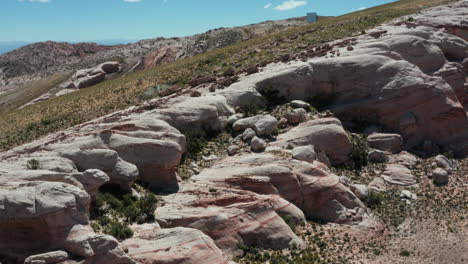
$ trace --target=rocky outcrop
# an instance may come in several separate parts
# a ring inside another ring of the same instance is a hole
[[[233,126],[234,131],[243,131],[248,128],[253,129],[258,136],[268,136],[274,133],[278,127],[278,123],[277,119],[270,115],[257,115],[257,116],[241,119],[235,122]]]
[[[156,209],[156,219],[163,228],[183,227],[197,229],[201,231],[213,239],[218,247],[222,249],[227,255],[232,256],[241,253],[238,244],[275,249],[284,249],[294,244],[301,245],[301,241],[279,215],[276,210],[285,213],[289,211],[282,208],[277,208],[278,205],[284,204],[278,196],[265,196],[246,191],[225,188],[220,186],[209,187],[205,184],[185,184],[180,192],[164,197],[165,205]],[[282,207],[293,207],[293,212],[296,211],[294,205],[287,203]]]
[[[123,246],[127,249],[130,257],[142,264],[196,264],[213,263],[226,264],[231,263],[220,249],[216,245],[212,239],[204,234],[200,230],[179,227],[166,229],[162,229],[156,225],[144,225],[135,227],[135,234],[133,238],[123,242]]]
[[[336,222],[351,222],[362,219],[364,212],[364,206],[358,198],[345,186],[339,182],[339,177],[331,173],[325,165],[316,161],[308,162],[286,159],[270,154],[254,154],[245,156],[228,157],[192,178],[196,181],[229,187],[236,187],[262,194],[278,194],[304,211],[305,215],[310,218]],[[356,213],[347,217],[348,211]]]
[[[178,57],[177,53],[179,49],[178,47],[162,47],[151,52],[144,57],[143,61],[144,69],[148,69],[156,66],[170,62],[175,61]]]
[[[369,147],[384,151],[391,152],[389,153],[395,154],[401,152],[402,147],[403,143],[403,140],[400,135],[396,134],[391,134],[373,133],[367,137],[367,140]]]
[[[73,75],[71,79],[71,84],[66,88],[76,88],[80,89],[88,87],[99,83],[105,80],[107,74],[115,73],[119,71],[120,63],[118,62],[105,62],[93,68],[79,70]]]
[[[274,145],[279,146],[291,146],[295,147],[300,146],[306,146],[310,145],[314,146],[316,152],[324,152],[333,164],[342,164],[349,160],[349,155],[352,149],[352,145],[350,140],[340,121],[335,118],[325,118],[321,119],[313,120],[300,124],[299,126],[295,127],[286,133],[279,135]]]
[[[248,77],[230,87],[248,92],[252,98],[258,97],[255,91],[268,94],[276,91],[278,97],[290,100],[296,99],[316,101],[327,105],[340,119],[353,121],[379,123],[388,130],[402,135],[407,148],[419,147],[428,139],[440,147],[441,151],[452,150],[461,155],[468,153],[468,118],[464,107],[466,90],[464,86],[465,76],[460,64],[468,55],[468,43],[465,35],[460,33],[463,15],[451,16],[449,20],[443,12],[438,14],[435,22],[414,20],[415,26],[410,28],[392,24],[382,26],[363,36],[348,40],[353,43],[353,50],[338,46],[331,46],[331,52],[341,56],[325,56],[306,61],[268,67],[265,71]],[[223,91],[228,98],[241,98],[233,91]],[[441,26],[446,19],[451,26]],[[377,39],[372,32],[382,32]],[[250,100],[262,104],[261,100]],[[453,27],[458,28],[455,35]]]

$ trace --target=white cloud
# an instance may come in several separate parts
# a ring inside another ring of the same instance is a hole
[[[125,2],[130,2],[135,3],[136,2],[140,2],[143,0],[122,0]]]
[[[267,9],[271,7],[272,5],[272,3],[269,3],[265,5],[264,8]]]
[[[366,7],[361,7],[356,10],[360,11],[368,8]]]
[[[307,1],[302,1],[288,0],[290,1],[285,1],[281,4],[273,8],[276,10],[282,11],[294,9],[298,7],[307,5]]]
[[[17,0],[20,2],[26,2],[24,1],[32,2],[47,3],[51,2],[51,0]]]

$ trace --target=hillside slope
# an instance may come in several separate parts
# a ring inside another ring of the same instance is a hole
[[[5,54],[0,55],[0,93],[17,88],[28,82],[46,78],[52,75],[75,71],[95,66],[106,61],[118,61],[122,63],[122,72],[135,71],[152,67],[157,65],[192,56],[208,51],[238,43],[259,36],[280,31],[293,26],[303,25],[307,22],[304,17],[284,20],[270,21],[240,27],[215,29],[204,33],[186,37],[174,38],[161,38],[149,39],[126,45],[109,46],[99,45],[92,43],[82,43],[74,44],[49,41],[31,44]]]

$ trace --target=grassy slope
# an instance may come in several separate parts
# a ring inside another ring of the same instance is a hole
[[[201,72],[208,72],[221,73],[225,68],[232,67],[239,70],[262,61],[269,61],[283,54],[296,54],[311,45],[315,45],[341,38],[352,36],[394,18],[416,12],[422,8],[451,1],[441,0],[403,0],[397,2],[320,21],[318,23],[294,28],[278,33],[254,39],[235,45],[209,52],[161,66],[108,81],[92,87],[19,110],[2,113],[0,119],[0,150],[5,150],[17,145],[31,141],[52,132],[60,130],[139,103],[146,99],[143,94],[147,89],[159,84],[172,83],[183,85],[194,75]]]
[[[45,79],[37,81],[30,82],[19,88],[5,93],[0,95],[0,113],[13,110],[24,105],[29,102],[46,93],[66,80],[69,76],[69,74],[64,73],[60,74],[56,74]]]

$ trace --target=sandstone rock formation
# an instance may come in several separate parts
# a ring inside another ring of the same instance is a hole
[[[230,256],[236,255],[241,252],[238,247],[239,243],[248,246],[255,246],[274,249],[284,249],[294,244],[301,245],[301,241],[283,220],[275,210],[279,210],[283,213],[289,212],[284,207],[292,207],[292,212],[297,212],[297,208],[289,203],[284,204],[278,196],[264,196],[241,190],[229,189],[219,186],[209,188],[202,184],[183,185],[181,192],[164,197],[165,205],[156,209],[156,219],[163,228],[184,227],[198,229],[213,239],[218,247]],[[276,208],[280,205],[284,208]]]
[[[444,17],[447,13],[431,10],[437,18],[433,23],[427,19],[415,20],[414,27],[408,28],[398,23],[385,25],[375,29],[368,34],[351,40],[354,45],[352,51],[340,46],[332,47],[332,52],[339,52],[341,56],[328,56],[312,59],[306,62],[298,62],[287,65],[273,66],[262,72],[248,77],[240,83],[233,84],[230,88],[249,92],[250,102],[262,103],[261,95],[256,93],[278,91],[278,96],[290,100],[299,99],[303,100],[310,99],[328,103],[328,107],[343,120],[372,122],[381,124],[388,130],[402,135],[407,148],[420,147],[426,139],[435,142],[443,151],[452,150],[461,155],[468,153],[468,118],[464,107],[465,101],[465,73],[461,69],[461,64],[468,55],[468,40],[463,30],[463,8],[458,8],[458,15]],[[241,98],[233,91],[223,91],[228,98]],[[376,39],[372,32],[386,32]],[[448,26],[443,26],[443,21],[447,22]]]
[[[151,264],[155,263],[166,264],[182,264],[186,263],[195,264],[213,263],[226,264],[230,263],[228,259],[220,249],[216,245],[212,239],[199,230],[179,227],[166,229],[162,229],[156,225],[143,225],[135,228],[136,233],[133,238],[123,242],[123,247],[127,248],[129,256],[140,263],[145,264]]]
[[[205,183],[213,183],[217,185],[237,187],[263,194],[277,194],[299,207],[310,218],[338,222],[351,222],[362,218],[365,211],[361,211],[364,207],[360,200],[345,186],[340,183],[338,177],[330,172],[325,164],[315,161],[311,163],[285,159],[271,154],[253,155],[230,157],[223,160],[219,163],[193,177],[196,181]],[[356,212],[356,218],[348,218],[345,213],[349,211]]]
[[[349,155],[352,149],[352,144],[340,121],[334,118],[325,118],[305,122],[285,133],[278,136],[277,142],[273,145],[282,146],[304,146],[313,145],[317,152],[325,152],[327,156],[333,164],[342,164],[349,160]]]

